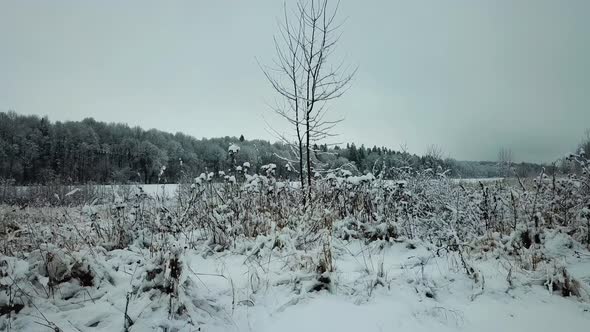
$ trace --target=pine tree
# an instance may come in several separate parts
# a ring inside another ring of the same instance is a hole
[[[354,143],[348,145],[349,156],[349,160],[352,162],[358,162],[358,152]]]

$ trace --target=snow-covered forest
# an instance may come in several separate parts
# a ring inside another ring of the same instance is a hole
[[[227,148],[230,144],[240,144],[241,152],[236,157],[236,163],[249,162],[253,171],[258,172],[263,165],[274,163],[280,166],[276,171],[279,178],[295,180],[296,176],[285,167],[287,162],[281,157],[289,154],[288,146],[280,142],[273,143],[257,139],[246,139],[238,134],[231,137],[204,139],[199,139],[180,133],[172,134],[152,129],[131,128],[124,124],[109,124],[88,119],[78,122],[52,123],[47,117],[29,116],[0,112],[0,178],[17,185],[28,184],[81,184],[178,183],[184,174],[194,178],[202,172],[212,172],[227,171],[233,167]],[[449,176],[460,178],[500,177],[504,175],[497,161],[483,162],[460,162],[441,155],[426,154],[422,156],[385,147],[366,147],[352,143],[330,146],[320,143],[314,143],[314,159],[326,169],[344,168],[355,174],[363,174],[380,171],[384,164],[386,168],[409,166],[418,170],[442,168],[450,171]],[[531,176],[540,172],[542,166],[529,163],[519,163],[512,166],[522,176]],[[162,167],[167,169],[160,175]]]
[[[388,141],[370,147],[358,142],[341,143],[335,129],[345,121],[334,101],[355,93],[353,82],[363,69],[336,51],[348,31],[340,15],[340,1],[300,0],[283,4],[274,29],[264,37],[272,41],[273,59],[256,56],[257,69],[269,92],[268,112],[279,120],[265,125],[274,141],[228,131],[223,123],[217,129],[223,137],[197,138],[200,122],[196,121],[196,133],[173,133],[81,117],[79,121],[58,121],[45,116],[20,114],[15,111],[0,112],[0,331],[166,331],[270,331],[586,331],[590,324],[590,132],[561,152],[561,157],[541,163],[521,162],[510,147],[478,136],[451,139],[481,149],[497,149],[497,157],[487,161],[455,160],[438,144],[429,145],[423,153],[407,149],[405,143]],[[518,122],[518,116],[503,119],[501,132],[519,136],[513,141],[539,140],[558,131],[510,132],[510,121]],[[435,115],[430,119],[421,119],[413,127],[434,142],[442,140],[423,128],[427,121],[444,122],[445,133],[457,129],[458,120]],[[222,37],[215,48],[202,43],[212,54],[227,41]],[[501,99],[500,86],[494,86],[493,100]],[[492,126],[488,115],[476,127]],[[227,90],[228,100],[245,96]],[[223,72],[222,62],[209,65]],[[529,148],[540,153],[542,142]],[[245,47],[229,55],[243,56]],[[437,91],[426,91],[423,95],[432,97]]]

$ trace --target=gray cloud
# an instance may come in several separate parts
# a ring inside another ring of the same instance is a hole
[[[345,116],[346,120],[338,129],[340,140],[396,147],[405,142],[412,152],[422,153],[428,145],[435,143],[451,156],[460,159],[494,159],[500,146],[511,147],[518,160],[550,161],[571,150],[590,123],[590,22],[586,19],[590,9],[589,1],[467,1],[341,1],[341,15],[347,19],[338,54],[360,67],[349,93],[331,106],[334,117]],[[20,113],[48,114],[52,120],[76,120],[91,116],[103,121],[118,121],[175,132],[179,130],[198,137],[236,135],[273,139],[265,129],[264,117],[273,124],[281,125],[265,106],[275,98],[257,65],[255,57],[266,63],[272,58],[272,37],[283,2],[270,0],[250,1],[175,1],[159,2],[5,1],[0,3],[0,109],[12,108]]]

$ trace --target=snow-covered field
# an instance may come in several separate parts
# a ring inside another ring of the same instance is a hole
[[[414,176],[395,181],[382,181],[370,176],[344,178],[333,176],[317,182],[310,204],[303,208],[303,191],[274,180],[272,175],[248,176],[242,182],[212,185],[196,180],[194,186],[144,186],[145,195],[116,196],[110,204],[58,207],[26,207],[0,206],[2,226],[0,230],[0,330],[21,331],[355,331],[585,331],[590,324],[590,254],[586,236],[588,211],[577,205],[562,211],[562,198],[589,199],[574,178],[551,185],[512,187],[493,182],[479,186],[459,186],[457,182]],[[558,217],[566,213],[568,223]]]
[[[478,182],[487,183],[499,182],[505,179],[502,178],[494,177],[493,177],[489,178],[454,178],[453,181],[457,183],[471,183],[469,184],[476,183],[480,183]]]
[[[132,190],[136,190],[139,188],[149,195],[153,196],[168,197],[174,196],[178,188],[179,184],[144,184],[122,185],[93,185],[99,193],[111,193],[119,191]],[[502,181],[504,178],[457,178],[451,180],[457,183],[467,183],[472,184],[481,182],[486,183],[490,183]],[[23,196],[26,193],[29,187],[25,186],[18,186],[14,189]],[[299,186],[299,182],[291,182],[290,186],[297,188]],[[70,192],[76,188],[76,186],[72,186]],[[395,182],[393,179],[389,182]]]
[[[590,323],[590,305],[574,297],[565,298],[552,293],[545,287],[523,271],[513,271],[511,287],[507,280],[509,262],[491,255],[482,257],[473,265],[485,278],[485,284],[474,283],[465,273],[457,255],[443,253],[439,258],[428,248],[416,242],[363,244],[359,241],[338,241],[334,244],[335,270],[330,290],[309,292],[315,278],[312,274],[296,273],[288,268],[290,260],[281,253],[267,252],[254,259],[249,251],[238,252],[208,253],[206,247],[183,251],[183,268],[188,271],[181,281],[182,296],[170,302],[170,296],[153,290],[132,300],[127,313],[134,322],[131,331],[168,331],[241,331],[419,331],[585,331]],[[123,331],[126,296],[145,276],[145,262],[150,260],[148,251],[133,247],[98,255],[91,260],[112,278],[112,282],[102,282],[100,287],[92,287],[86,292],[71,290],[77,286],[65,285],[57,289],[52,299],[37,302],[35,307],[25,307],[11,324],[14,331],[46,331],[50,321],[64,331]],[[557,238],[557,245],[549,251],[562,259],[577,278],[590,282],[590,253],[577,254]],[[190,313],[190,320],[172,320],[167,308],[170,303],[177,307],[176,301],[190,302],[193,307],[185,309]],[[90,252],[84,251],[79,256],[91,256]]]
[[[90,185],[96,189],[98,193],[110,193],[123,190],[135,190],[141,188],[145,192],[150,195],[171,196],[175,194],[179,184],[137,184],[133,185]],[[31,187],[27,186],[17,186],[13,187],[17,194],[22,195],[26,194]],[[77,188],[81,188],[84,186],[77,186],[73,185],[75,186],[70,186],[71,189],[67,192],[70,193]]]

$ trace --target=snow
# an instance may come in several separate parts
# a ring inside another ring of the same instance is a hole
[[[403,180],[397,180],[399,181],[395,181],[395,185],[401,188],[406,187],[407,185],[407,181]]]
[[[455,256],[435,257],[423,246],[410,250],[407,243],[386,243],[382,249],[375,245],[366,245],[356,240],[335,242],[336,261],[335,286],[331,291],[297,293],[297,278],[305,280],[305,274],[297,275],[285,268],[289,261],[280,252],[260,257],[260,263],[252,259],[252,251],[205,254],[204,247],[178,250],[188,271],[185,282],[186,296],[194,296],[191,301],[201,309],[194,314],[203,320],[197,323],[201,331],[284,331],[289,332],[312,331],[471,331],[521,331],[552,332],[560,330],[584,331],[590,323],[590,306],[575,299],[550,294],[541,286],[525,286],[508,291],[505,268],[497,260],[485,260],[476,264],[486,277],[486,287],[483,293],[472,300],[473,284],[454,262]],[[146,249],[132,247],[127,250],[115,250],[106,255],[96,250],[97,257],[87,261],[93,268],[111,276],[113,283],[103,282],[100,289],[91,289],[88,294],[78,291],[78,286],[62,287],[60,293],[79,294],[68,300],[58,298],[51,302],[37,302],[37,307],[47,319],[65,331],[89,330],[96,331],[122,330],[125,297],[153,266],[145,263],[150,258]],[[160,327],[176,328],[180,331],[193,331],[198,327],[169,320],[165,308],[169,296],[148,292],[133,296],[128,314],[135,321],[130,331],[156,330]],[[37,308],[25,307],[12,324],[13,331],[47,331],[44,326],[36,324]],[[28,267],[28,263],[12,259],[10,264],[22,277]],[[579,261],[590,266],[590,256]],[[431,290],[434,297],[425,296]],[[383,274],[379,273],[381,263]]]
[[[74,189],[64,195],[67,197],[73,195],[81,190],[78,188],[76,188]]]
[[[240,151],[240,147],[239,146],[235,144],[231,144],[228,149],[228,152],[231,154],[235,154],[239,152]]]
[[[200,176],[195,178],[194,180],[195,184],[200,185],[205,181],[207,180],[207,175],[205,173],[201,173]]]
[[[263,165],[261,168],[264,170],[268,170],[267,169],[271,170],[275,170],[277,168],[276,164],[272,163],[271,163],[267,165]]]
[[[336,261],[337,276],[336,289],[331,292],[307,293],[300,296],[293,294],[291,285],[277,286],[264,285],[265,281],[272,284],[281,279],[281,264],[274,264],[273,259],[267,269],[272,273],[262,282],[262,291],[247,298],[254,300],[254,306],[238,306],[231,321],[237,325],[232,331],[250,330],[255,331],[385,331],[389,330],[404,331],[554,331],[562,329],[565,321],[569,331],[583,331],[590,322],[589,306],[578,301],[549,294],[543,287],[537,286],[528,287],[507,293],[506,272],[497,262],[487,261],[477,266],[487,275],[487,287],[483,294],[471,301],[472,290],[471,283],[453,264],[452,260],[432,258],[425,248],[410,250],[403,244],[396,244],[381,251],[355,241],[335,244],[336,250],[340,252]],[[251,268],[246,265],[247,257],[236,255],[226,256],[212,266],[207,259],[195,258],[192,264],[209,269],[206,273],[214,274],[225,272],[232,281],[240,300],[240,286],[253,288],[243,276],[252,273]],[[377,278],[372,272],[366,273],[365,269],[373,269],[381,259],[386,273],[385,286],[377,286],[369,296],[369,285]],[[215,286],[220,293],[227,287],[228,282],[218,277],[211,277],[204,280],[212,292]],[[425,284],[428,279],[436,288],[435,300],[420,294]],[[417,262],[427,262],[423,274],[421,267]]]
[[[171,196],[176,193],[178,188],[178,184],[150,184],[146,185],[130,185],[131,188],[136,187],[142,188],[145,193],[151,196],[157,196],[155,195],[164,196]]]
[[[480,182],[484,183],[488,183],[499,182],[504,180],[504,178],[495,177],[492,177],[488,178],[463,178],[453,179],[453,181],[457,183],[461,183],[476,184]]]
[[[166,170],[166,166],[164,165],[163,165],[160,170],[158,177],[158,178],[162,178],[161,177],[165,171]]]
[[[346,177],[352,176],[352,172],[351,171],[342,169],[341,171],[340,169],[341,176]]]
[[[565,323],[568,331],[582,331],[587,328],[588,320],[579,316],[584,314],[583,309],[569,303],[560,303],[563,307],[556,310],[555,306],[547,303],[548,295],[533,292],[518,302],[508,302],[489,296],[472,303],[448,303],[444,306],[433,303],[427,303],[412,301],[411,294],[403,294],[399,292],[390,296],[379,295],[367,303],[357,305],[344,296],[327,296],[312,298],[303,305],[295,306],[275,315],[257,331],[282,331],[289,332],[312,331],[322,332],[327,331],[365,331],[369,332],[396,331],[430,332],[435,331],[512,331],[516,332],[529,331],[558,331],[563,329]]]
[[[372,173],[368,173],[368,174],[360,176],[351,176],[347,177],[346,181],[354,185],[358,185],[362,183],[367,183],[372,181],[376,179],[375,178]]]
[[[269,176],[273,176],[275,173],[277,167],[276,164],[272,163],[268,164],[261,167],[261,170],[265,171],[266,175]]]

